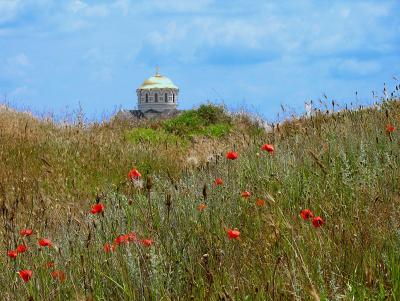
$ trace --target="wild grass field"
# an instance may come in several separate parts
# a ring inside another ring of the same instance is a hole
[[[400,170],[399,150],[400,100],[393,98],[373,107],[356,110],[341,110],[335,113],[318,111],[311,116],[301,116],[280,124],[267,133],[260,123],[245,115],[232,115],[218,107],[207,104],[173,119],[136,123],[118,122],[62,124],[6,109],[0,111],[0,216],[1,223],[0,290],[1,300],[400,300]]]

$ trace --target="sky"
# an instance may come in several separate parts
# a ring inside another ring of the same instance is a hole
[[[302,112],[305,102],[326,98],[341,103],[365,104],[373,101],[371,90],[381,94],[385,82],[389,90],[399,83],[395,78],[400,78],[400,1],[380,0],[340,0],[336,1],[316,0],[277,1],[259,0],[116,0],[112,1],[76,0],[0,0],[0,102],[6,102],[17,108],[28,109],[38,114],[51,113],[62,115],[82,108],[88,118],[104,118],[119,109],[134,109],[137,103],[136,88],[147,78],[154,74],[156,66],[180,88],[179,109],[188,109],[206,102],[222,103],[232,110],[246,109],[270,120],[278,119],[282,105],[286,112]]]

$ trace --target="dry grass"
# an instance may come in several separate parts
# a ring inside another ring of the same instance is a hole
[[[383,103],[380,109],[372,108],[328,114],[318,113],[310,118],[301,118],[282,124],[269,133],[260,133],[248,117],[235,118],[233,134],[222,139],[199,139],[187,148],[172,144],[128,143],[125,133],[132,125],[114,123],[62,126],[10,111],[0,111],[0,196],[2,231],[2,246],[0,288],[3,300],[21,300],[31,298],[38,300],[188,300],[324,300],[355,299],[398,300],[400,296],[399,233],[400,222],[399,167],[399,142],[398,129],[389,135],[385,130],[387,124],[400,125],[400,103],[395,100]],[[139,239],[150,238],[155,242],[149,248],[138,242],[117,246],[115,252],[105,253],[102,246],[121,234],[135,231]],[[300,219],[299,211],[308,207],[327,222],[320,228],[313,228],[310,222]],[[144,181],[142,189],[126,180],[126,175],[133,166],[142,172]],[[50,271],[44,266],[50,261],[67,274],[63,283],[51,278]],[[14,259],[7,258],[6,252],[23,242],[29,246],[29,250]],[[24,268],[33,270],[32,280],[25,284],[15,272]],[[239,151],[238,161],[228,161],[222,156],[214,156],[231,149]],[[37,240],[42,237],[51,237],[55,247],[48,249],[37,247]],[[89,210],[96,200],[106,207],[103,215],[92,215]],[[228,228],[239,228],[241,240],[229,240],[226,233]],[[276,150],[274,154],[262,153],[260,148],[263,143],[273,143]],[[23,227],[34,228],[34,235],[21,239],[18,231]],[[196,168],[187,167],[187,157],[195,157],[200,162]],[[224,185],[216,186],[212,183],[216,177],[224,178]],[[242,199],[241,194],[245,189],[253,193],[249,199]],[[266,200],[265,206],[256,206],[258,197]],[[202,201],[208,206],[200,212],[196,209]],[[211,153],[213,157],[210,163],[202,163]]]

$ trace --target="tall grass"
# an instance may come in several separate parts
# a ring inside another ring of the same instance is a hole
[[[400,123],[400,101],[384,101],[380,107],[353,111],[344,110],[334,114],[317,113],[309,118],[302,117],[279,125],[269,133],[262,132],[249,118],[238,117],[231,121],[232,132],[222,138],[203,140],[204,145],[192,144],[187,149],[175,143],[160,145],[147,141],[131,143],[126,135],[133,128],[117,123],[90,126],[68,126],[63,128],[15,114],[1,124],[0,200],[2,229],[0,291],[3,300],[202,300],[366,300],[400,300],[399,231],[400,224],[399,167],[399,142],[398,129],[389,135],[385,130],[388,122],[398,128]],[[118,235],[136,232],[137,240],[116,246],[114,251],[104,252],[103,244],[112,243]],[[314,228],[310,222],[300,218],[299,212],[307,207],[326,221],[322,227]],[[191,169],[185,164],[187,156],[205,156],[209,160]],[[23,242],[30,248],[12,260],[5,253]],[[126,180],[126,173],[134,166],[142,173],[143,183]],[[32,279],[25,284],[16,272],[22,269],[32,269]],[[92,215],[89,208],[97,202],[105,204],[104,214]],[[232,162],[219,154],[235,149],[240,157]],[[37,241],[41,237],[51,238],[54,247],[38,247]],[[65,271],[66,279],[61,282],[49,274],[54,269]],[[271,155],[260,150],[262,143],[272,143],[276,151]],[[34,235],[22,239],[18,230],[26,227],[34,229]],[[240,240],[228,239],[227,230],[236,228],[240,231]],[[223,178],[223,186],[213,184],[216,177]],[[244,199],[240,194],[247,189],[252,197]],[[153,239],[151,247],[143,244],[142,239]],[[265,205],[257,206],[256,199],[265,199]],[[46,268],[48,262],[54,262],[55,268]],[[207,205],[203,210],[197,210],[200,203]]]

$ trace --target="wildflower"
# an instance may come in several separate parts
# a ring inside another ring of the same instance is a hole
[[[40,239],[39,241],[39,245],[42,247],[51,247],[52,245],[52,244],[51,240],[43,238],[44,239]]]
[[[387,124],[386,128],[386,132],[389,133],[393,133],[395,131],[395,127],[391,124],[389,124],[391,123]]]
[[[226,155],[226,158],[229,160],[236,160],[238,158],[238,154],[237,153],[233,151],[229,151]]]
[[[92,207],[91,212],[93,214],[98,214],[103,212],[105,208],[104,204],[100,203],[96,204],[95,203]]]
[[[20,231],[20,235],[23,236],[30,236],[33,232],[33,230],[31,229],[24,229]]]
[[[303,219],[306,220],[310,218],[313,218],[314,215],[313,214],[311,211],[312,210],[306,209],[305,209],[301,211],[300,214]]]
[[[314,218],[313,218],[312,222],[313,226],[317,228],[322,226],[325,223],[323,219],[319,216],[318,216]]]
[[[261,207],[265,205],[265,200],[261,199],[257,199],[256,203],[257,205],[257,206]]]
[[[115,245],[119,245],[123,243],[128,243],[129,239],[127,235],[122,234],[115,238],[114,243]]]
[[[245,192],[241,192],[243,193],[241,194],[243,198],[247,198],[251,196],[251,193],[248,191],[243,191]]]
[[[11,250],[7,252],[7,254],[9,257],[14,259],[15,258],[16,258],[18,254],[17,251],[13,250]]]
[[[140,172],[138,170],[134,169],[130,170],[128,174],[128,178],[131,180],[137,180],[142,176]]]
[[[207,207],[207,205],[203,203],[200,203],[197,208],[197,210],[201,212],[202,211]]]
[[[136,241],[137,239],[136,233],[135,232],[131,232],[127,234],[126,233],[127,240],[130,241]]]
[[[30,270],[20,270],[18,273],[23,280],[25,282],[27,282],[31,279],[32,275],[32,271]]]
[[[239,240],[240,232],[237,228],[233,229],[229,229],[227,230],[227,234],[229,239],[235,239]]]
[[[47,262],[45,266],[47,266],[45,267],[49,269],[54,267],[55,266],[54,262]]]
[[[274,151],[274,146],[270,144],[264,144],[261,148],[261,149],[270,153],[271,155]]]
[[[110,252],[115,250],[115,245],[111,245],[110,243],[105,243],[103,249],[105,253],[110,253]]]
[[[223,183],[223,182],[222,178],[216,178],[214,182],[216,186],[217,185],[222,185]]]
[[[61,270],[55,270],[51,272],[51,275],[53,279],[57,279],[61,282],[63,282],[64,281],[66,277],[64,272]]]
[[[23,244],[19,245],[16,249],[16,252],[19,253],[25,253],[23,252],[27,251],[28,248]]]
[[[147,246],[148,247],[152,245],[153,244],[153,240],[151,239],[142,239],[142,241],[141,241],[143,245]]]

